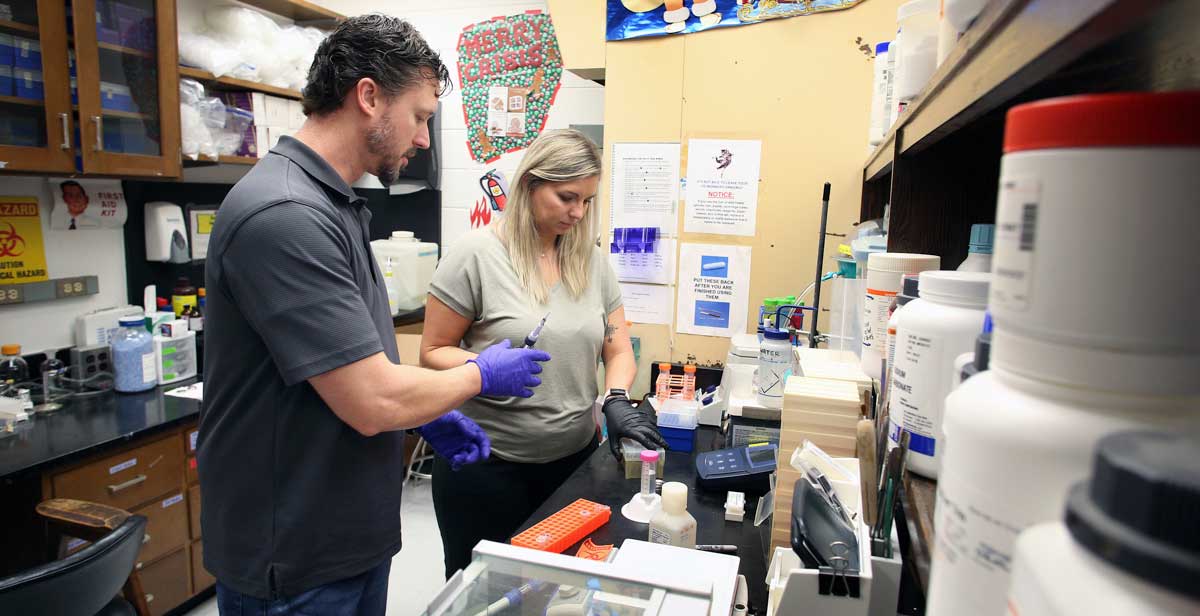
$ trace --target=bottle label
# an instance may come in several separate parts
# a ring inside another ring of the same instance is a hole
[[[157,378],[157,373],[155,365],[155,353],[151,352],[142,355],[141,380],[144,383],[153,383]]]
[[[760,346],[759,357],[758,382],[757,393],[765,397],[782,398],[786,379],[791,370],[791,349],[790,345],[786,347],[782,346]]]
[[[904,429],[910,433],[910,450],[928,456],[934,456],[941,429],[942,405],[947,387],[946,379],[948,370],[943,364],[944,344],[939,336],[920,334],[907,331],[898,335],[896,354],[896,366],[892,369],[893,381],[892,392],[895,396],[895,409],[900,412]]]
[[[1035,177],[1003,178],[1000,189],[996,215],[993,264],[994,274],[991,284],[989,302],[993,307],[1021,312],[1027,310],[1031,301],[1032,279],[1034,275],[1034,254],[1037,236],[1037,224],[1040,201],[1040,183]]]
[[[949,613],[978,613],[993,612],[1005,603],[1017,535],[1030,523],[1016,516],[1016,509],[1004,501],[1004,497],[993,496],[985,491],[956,483],[941,481],[938,487],[935,515],[936,541],[932,568],[935,578],[931,586],[949,590],[946,595],[958,595],[957,606],[939,605]],[[947,596],[940,596],[940,601],[945,602]]]
[[[671,545],[671,537],[669,533],[659,528],[651,527],[649,533],[649,542],[657,544],[667,545]]]
[[[872,289],[867,288],[865,299],[865,317],[863,321],[862,343],[864,348],[876,348],[881,350],[884,343],[887,329],[887,323],[890,317],[889,312],[890,305],[897,293],[890,291]]]

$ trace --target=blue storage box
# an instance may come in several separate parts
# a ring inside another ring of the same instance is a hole
[[[696,429],[689,429],[660,427],[659,431],[661,435],[667,443],[670,451],[679,452],[689,452],[693,451]]]
[[[69,77],[77,77],[77,69],[75,53],[73,50],[68,50],[68,55]]]
[[[101,107],[105,109],[130,112],[137,112],[132,97],[130,88],[124,85],[101,81],[100,85],[101,101]]]
[[[71,101],[73,105],[78,105],[78,93],[77,80],[75,76],[71,76],[69,80],[70,82],[70,87]]]
[[[114,45],[121,45],[121,40],[120,35],[116,29],[97,25],[97,39],[99,42]]]
[[[10,66],[0,65],[0,96],[13,96],[14,94],[13,68]]]
[[[15,59],[15,47],[14,36],[10,34],[0,33],[0,66],[7,66],[11,67],[14,63]]]
[[[32,70],[17,68],[13,72],[15,87],[15,96],[22,98],[37,100],[44,100],[44,90],[43,77],[40,70]]]
[[[13,63],[14,67],[38,71],[40,72],[42,68],[42,57],[40,44],[37,40],[14,36],[13,38],[14,46],[14,59]]]

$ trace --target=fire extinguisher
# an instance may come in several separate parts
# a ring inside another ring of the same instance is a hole
[[[498,176],[496,170],[490,170],[480,178],[480,185],[489,200],[493,210],[502,212],[505,210],[507,199],[506,188],[503,182],[503,178]]]

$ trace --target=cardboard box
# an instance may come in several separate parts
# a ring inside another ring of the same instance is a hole
[[[258,158],[263,158],[270,150],[271,144],[266,126],[255,125],[255,136],[257,153],[256,154]]]
[[[264,95],[265,101],[265,125],[269,127],[276,127],[284,129],[289,127],[291,112],[289,106],[292,101],[283,98]],[[258,119],[256,115],[256,124]]]
[[[302,127],[306,118],[303,112],[303,104],[299,101],[289,101],[289,109],[290,111],[288,127],[293,130],[297,130]]]

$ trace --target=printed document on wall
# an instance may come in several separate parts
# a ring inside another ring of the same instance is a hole
[[[725,337],[746,332],[748,291],[750,277],[751,247],[682,243],[679,257],[679,297],[676,316],[676,332]]]
[[[673,294],[673,288],[669,286],[648,284],[640,284],[620,283],[626,319],[636,323],[670,325],[671,321]]]
[[[611,190],[610,228],[621,227],[658,227],[662,236],[675,236],[679,193],[680,143],[614,143],[613,151]]]
[[[691,139],[688,145],[686,195],[685,232],[755,236],[757,202],[761,160],[761,140]]]
[[[635,282],[659,284],[674,284],[675,267],[674,262],[676,241],[672,239],[659,239],[654,245],[654,252],[646,253],[610,253],[610,262],[620,282]]]

